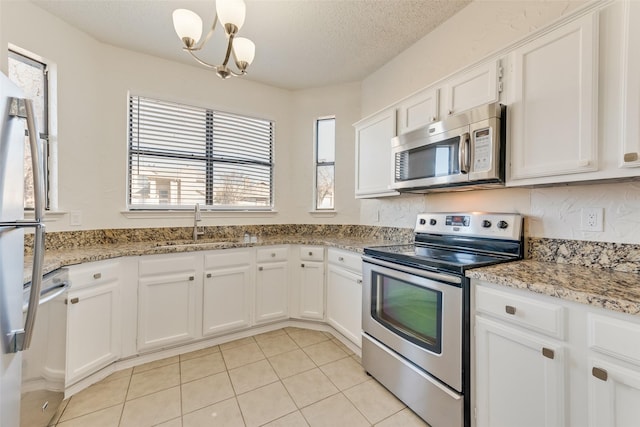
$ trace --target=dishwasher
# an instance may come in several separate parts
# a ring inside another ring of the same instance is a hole
[[[30,348],[24,352],[22,370],[21,415],[21,427],[46,427],[55,414],[64,397],[66,344],[66,316],[67,308],[65,302],[67,291],[70,285],[68,277],[68,269],[61,268],[43,276],[38,313],[36,319],[33,338]],[[31,287],[30,283],[24,286],[23,295],[23,313],[26,313]]]

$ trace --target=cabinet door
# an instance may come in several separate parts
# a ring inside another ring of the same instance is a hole
[[[589,365],[589,384],[588,388],[589,396],[588,406],[589,410],[589,427],[629,427],[638,425],[640,418],[640,369],[629,369],[618,364],[596,359],[591,359]]]
[[[288,262],[274,262],[272,263],[262,263],[257,265],[256,284],[256,312],[255,319],[256,323],[266,322],[276,320],[288,318]]]
[[[195,272],[189,273],[166,274],[140,278],[139,283],[138,341],[138,350],[145,350],[188,341],[196,337],[196,302]]]
[[[329,265],[327,271],[327,322],[343,335],[360,347],[361,343],[362,317],[362,276],[333,265]]]
[[[396,134],[396,109],[389,109],[356,124],[356,177],[355,194],[357,198],[378,197],[400,194],[388,188],[392,181],[391,140]]]
[[[320,262],[303,261],[300,265],[299,297],[300,313],[301,318],[320,320],[324,319],[324,264]]]
[[[250,307],[252,291],[251,270],[251,265],[212,269],[205,272],[203,291],[203,336],[215,335],[224,332],[244,328],[250,326]]]
[[[119,358],[120,352],[119,280],[111,280],[110,282],[76,291],[70,291],[67,300],[67,341],[66,364],[66,385],[69,385],[106,366]]]
[[[511,118],[511,159],[510,180],[547,177],[593,171],[598,169],[597,144],[597,48],[598,44],[596,14],[591,14],[554,30],[515,50],[511,57],[514,68],[514,100],[508,113]],[[555,182],[548,180],[530,180],[525,184]]]
[[[446,82],[445,91],[446,96],[445,113],[448,115],[452,115],[489,103],[498,101],[498,69],[501,64],[497,61],[491,61],[486,63],[451,78]]]
[[[640,167],[640,52],[638,48],[640,44],[640,9],[640,3],[635,1],[626,1],[625,6],[625,26],[624,30],[625,38],[623,50],[624,65],[623,72],[623,109],[622,147],[619,165],[623,167]]]
[[[397,133],[401,134],[417,128],[423,126],[427,125],[438,120],[438,110],[439,106],[438,97],[439,93],[438,89],[430,89],[418,93],[404,100],[398,105],[397,114]]]
[[[544,427],[556,427],[565,425],[564,421],[565,405],[564,401],[565,371],[563,348],[554,342],[484,318],[476,316],[476,414],[478,427]]]

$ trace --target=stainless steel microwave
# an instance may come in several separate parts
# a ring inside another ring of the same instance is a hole
[[[498,103],[493,103],[451,116],[446,119],[392,138],[392,181],[391,188],[403,192],[413,192],[448,191],[504,186],[505,172],[505,143],[506,107]]]

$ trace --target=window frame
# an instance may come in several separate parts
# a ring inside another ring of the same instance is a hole
[[[57,146],[54,142],[52,136],[52,128],[55,121],[52,117],[52,113],[55,109],[53,102],[55,99],[55,89],[52,84],[52,78],[55,68],[51,62],[33,53],[14,45],[9,44],[7,50],[7,62],[10,59],[21,62],[32,67],[41,69],[44,82],[43,87],[43,124],[42,129],[38,129],[38,139],[42,141],[42,157],[44,181],[44,207],[47,212],[57,207],[57,191],[55,191],[55,187],[57,175],[57,165],[52,163],[52,155],[56,158],[57,150]],[[24,206],[23,200],[23,208],[25,212],[30,214],[34,212],[34,207]]]
[[[313,155],[314,172],[313,183],[313,212],[336,212],[336,193],[335,176],[336,178],[335,160],[336,136],[335,138],[336,120],[335,115],[317,117],[314,121]],[[331,162],[320,162],[318,158],[319,152],[319,147],[318,128],[320,121],[333,120],[334,124],[334,136],[333,141],[334,147],[334,160]],[[318,206],[318,169],[323,166],[333,166],[333,206],[329,208],[323,208]]]
[[[126,200],[127,212],[131,213],[184,211],[193,209],[195,204],[140,204],[132,203],[132,162],[136,154],[132,154],[133,138],[131,134],[132,114],[130,110],[132,99],[143,99],[189,109],[201,110],[204,114],[204,124],[206,132],[203,148],[205,154],[197,156],[194,150],[192,160],[201,162],[205,170],[204,197],[206,203],[199,203],[202,211],[215,212],[248,212],[265,213],[274,212],[275,191],[274,186],[275,164],[274,158],[275,148],[275,119],[257,117],[243,113],[233,112],[201,105],[182,100],[177,101],[172,99],[162,98],[155,95],[150,96],[130,91],[127,95],[127,159]],[[269,162],[231,161],[217,157],[213,154],[216,137],[211,129],[215,115],[234,117],[249,121],[259,121],[267,123],[269,128]],[[262,206],[240,205],[227,205],[215,204],[215,200],[213,188],[219,175],[214,175],[213,169],[215,165],[220,166],[221,163],[242,165],[253,164],[269,168],[269,199],[267,204]],[[180,159],[180,155],[172,155],[168,150],[164,158],[170,160],[171,158]],[[207,204],[210,200],[212,204]]]

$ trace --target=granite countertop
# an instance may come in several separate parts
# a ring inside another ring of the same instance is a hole
[[[354,237],[354,238],[326,236],[282,235],[284,236],[260,237],[256,243],[245,243],[241,241],[202,239],[196,242],[184,240],[170,241],[152,241],[91,245],[71,249],[53,250],[48,249],[45,253],[44,266],[44,274],[65,266],[120,257],[189,252],[211,250],[290,244],[301,245],[313,245],[326,246],[361,253],[366,246],[389,245],[395,242],[385,239],[366,237]],[[30,254],[25,254],[24,283],[30,282],[32,274],[32,260]]]
[[[465,276],[477,279],[513,288],[523,289],[537,293],[633,315],[640,315],[640,274],[633,272],[623,272],[610,269],[605,269],[569,264],[529,260],[524,260],[468,270]]]

